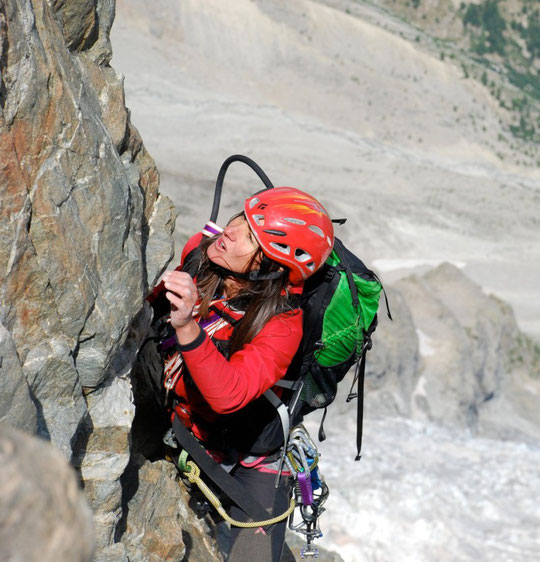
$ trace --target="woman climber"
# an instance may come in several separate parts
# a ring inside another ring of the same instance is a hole
[[[231,476],[273,516],[287,511],[289,494],[287,474],[283,472],[276,483],[283,436],[276,421],[276,408],[262,395],[271,387],[279,397],[282,389],[274,385],[284,377],[298,349],[302,336],[302,314],[293,296],[302,292],[303,282],[325,262],[333,248],[333,227],[327,212],[315,198],[295,188],[280,187],[259,192],[245,200],[243,212],[233,217],[222,232],[212,235],[208,230],[191,238],[183,250],[181,267],[166,273],[150,298],[152,306],[168,308],[169,339],[161,343],[164,354],[164,385],[167,390],[172,419],[178,418],[204,446],[210,456],[229,472]],[[252,560],[255,552],[258,560],[279,561],[283,547],[286,521],[264,530],[232,527],[228,561]],[[235,520],[246,521],[249,517],[233,504],[230,515]],[[190,273],[185,271],[187,262],[192,263]]]

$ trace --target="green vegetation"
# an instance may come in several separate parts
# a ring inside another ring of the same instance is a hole
[[[534,342],[531,338],[524,334],[519,334],[511,347],[510,347],[508,356],[510,369],[515,368],[524,368],[529,376],[533,379],[540,379],[540,344]]]
[[[534,60],[540,56],[540,8],[531,0],[524,0],[519,12],[511,13],[503,0],[485,0],[478,4],[461,4],[460,11],[464,27],[468,34],[471,51],[480,57],[480,61],[487,63],[498,62],[503,64],[508,81],[537,100],[540,100],[540,79],[537,72],[534,68]],[[494,61],[490,55],[498,55],[500,60]],[[521,41],[525,46],[524,50]]]
[[[483,3],[479,4],[469,4],[464,11],[463,20],[464,27],[470,25],[478,28],[479,32],[475,37],[473,45],[473,50],[481,55],[488,53],[496,53],[504,56],[505,46],[505,39],[503,33],[506,28],[506,23],[499,10],[499,0],[487,0]]]
[[[509,134],[505,136],[510,147],[513,138],[525,142],[520,147],[521,155],[533,158],[537,150],[536,144],[540,142],[540,2],[536,0],[463,0],[457,9],[453,2],[423,2],[419,0],[379,0],[375,3],[383,6],[403,21],[409,23],[414,31],[408,36],[410,40],[427,47],[431,45],[441,61],[452,60],[462,69],[464,78],[477,81],[487,88],[493,97],[505,111],[504,126]],[[407,35],[400,31],[402,38]]]
[[[535,127],[527,121],[523,115],[521,115],[519,121],[519,125],[511,125],[510,129],[513,135],[517,137],[525,140],[529,140],[533,141],[535,138]]]
[[[532,59],[540,57],[540,9],[536,9],[530,16],[526,27],[517,22],[512,22],[516,29],[520,34],[522,38],[525,42]]]

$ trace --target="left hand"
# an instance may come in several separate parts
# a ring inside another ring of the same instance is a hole
[[[165,295],[171,304],[171,312],[170,316],[171,324],[175,329],[181,328],[185,326],[192,320],[193,310],[198,298],[197,289],[191,277],[188,273],[179,271],[170,271],[165,273],[163,280],[167,291]]]

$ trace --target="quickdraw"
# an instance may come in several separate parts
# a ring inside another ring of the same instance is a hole
[[[304,426],[300,425],[291,430],[288,443],[285,461],[289,470],[296,481],[293,490],[293,497],[303,519],[298,523],[294,524],[294,512],[290,514],[289,523],[290,529],[304,535],[306,539],[306,545],[301,552],[302,558],[312,557],[318,558],[318,549],[313,546],[313,540],[322,537],[322,533],[318,525],[318,518],[325,510],[323,506],[329,494],[329,490],[318,469],[318,462],[320,454]]]

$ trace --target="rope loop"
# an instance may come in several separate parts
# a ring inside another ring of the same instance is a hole
[[[269,526],[284,520],[294,511],[296,504],[293,496],[289,508],[283,513],[275,517],[263,521],[249,522],[243,522],[232,519],[226,512],[218,498],[200,477],[200,468],[194,461],[190,460],[186,462],[187,454],[183,457],[182,454],[186,451],[183,451],[179,459],[178,466],[187,478],[190,483],[196,484],[205,497],[224,519],[231,525],[244,528],[256,528]],[[179,463],[182,459],[182,465]]]

